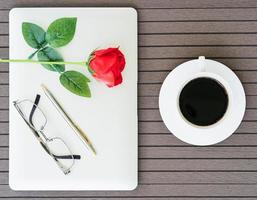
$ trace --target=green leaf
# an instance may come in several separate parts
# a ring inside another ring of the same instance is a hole
[[[63,59],[61,55],[54,49],[50,47],[45,47],[37,53],[38,60],[41,61],[63,61]],[[61,72],[65,71],[65,65],[63,64],[42,64],[45,68],[51,71],[54,71]]]
[[[24,38],[28,45],[32,47],[32,48],[39,49],[45,46],[48,43],[45,40],[45,32],[41,27],[37,25],[32,23],[25,22],[23,23],[22,24],[22,33]]]
[[[30,60],[37,54],[40,49],[37,49],[36,51],[31,54],[28,58]]]
[[[46,37],[46,41],[53,47],[61,47],[69,43],[73,38],[75,33],[76,27],[77,18],[60,18],[51,23],[47,30]]]
[[[89,86],[88,87],[88,82],[90,82],[90,81],[86,76],[79,72],[75,71],[65,71],[67,72],[62,73],[59,79],[62,85],[68,90],[77,95],[85,97],[91,97],[91,94]]]

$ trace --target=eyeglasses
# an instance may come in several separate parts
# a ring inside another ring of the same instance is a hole
[[[70,149],[66,143],[62,138],[58,137],[47,137],[45,133],[45,128],[47,124],[47,120],[46,116],[42,110],[38,105],[40,99],[40,95],[37,95],[34,102],[28,99],[14,101],[13,103],[18,112],[33,133],[43,148],[46,152],[46,153],[50,155],[65,175],[70,173],[71,169],[75,163],[75,159],[76,160],[80,159],[80,155],[73,155]]]

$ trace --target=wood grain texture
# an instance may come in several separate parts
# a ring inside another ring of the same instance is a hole
[[[132,0],[126,1],[114,0],[110,0],[107,2],[104,0],[73,0],[71,5],[70,0],[64,0],[58,1],[46,0],[42,1],[38,0],[1,0],[1,9],[9,9],[13,7],[24,7],[24,6],[28,7],[39,6],[39,7],[46,6],[52,6],[54,7],[59,6],[63,7],[68,6],[132,6],[136,8],[178,8],[182,9],[189,8],[242,8],[248,8],[257,7],[257,4],[255,0],[222,0],[224,1],[216,0],[193,0],[195,1],[187,0],[180,1],[176,0],[163,0],[160,2],[157,0]]]
[[[101,200],[107,200],[105,199],[112,200],[117,200],[117,197],[107,197],[109,198],[103,197],[99,197],[95,198],[91,197],[77,197],[71,199],[82,200],[94,199]],[[122,197],[122,199],[131,200],[146,200],[144,199],[151,200],[155,200],[158,198],[154,197],[144,197],[140,196],[142,197]],[[226,197],[226,200],[257,200],[254,198],[245,197],[234,198]],[[213,197],[215,198],[209,197],[201,197],[201,200],[214,200],[212,199],[219,200],[224,200],[224,198],[222,197]],[[180,197],[179,196],[179,200],[189,200],[187,199],[194,200],[199,200],[199,197]],[[161,198],[163,200],[177,199],[178,197],[174,197],[170,196],[168,197],[158,197]],[[33,197],[33,199],[40,200],[45,200],[45,198],[41,197]],[[3,199],[10,200],[14,200],[17,198],[8,197]],[[56,200],[61,198],[56,197],[52,197],[49,199]],[[60,199],[64,200],[68,200],[72,198],[69,198],[63,197]],[[22,198],[21,196],[20,200],[24,200],[29,198]],[[121,199],[120,197],[119,199]]]
[[[257,173],[255,172],[207,172],[203,171],[204,172],[149,172],[141,172],[139,175],[139,184],[143,185],[154,184],[209,184],[222,184],[225,182],[228,184],[257,184]],[[5,185],[8,185],[8,173],[6,172],[0,172],[0,182]]]
[[[126,1],[114,0],[61,0],[57,1],[47,0],[0,0],[0,58],[8,58],[9,22],[8,12],[12,7],[71,6],[131,6],[137,8],[139,20],[139,82],[138,86],[139,128],[139,185],[136,190],[129,192],[116,191],[110,192],[99,191],[77,192],[64,191],[60,192],[43,192],[35,191],[15,192],[9,189],[8,183],[9,117],[8,109],[9,99],[9,71],[8,64],[0,64],[0,198],[21,200],[30,199],[61,199],[66,200],[71,198],[78,200],[87,199],[110,200],[119,199],[150,200],[161,199],[166,200],[170,199],[191,200],[202,199],[207,200],[250,200],[257,199],[257,1],[253,0],[153,0],[130,0]],[[242,82],[247,96],[247,108],[244,120],[232,136],[219,144],[209,147],[196,147],[186,144],[175,138],[167,129],[162,121],[158,108],[158,97],[161,84],[169,72],[178,65],[188,60],[197,58],[200,54],[223,63],[232,69],[238,76]]]
[[[105,199],[112,200],[117,200],[117,198],[118,197],[96,197],[75,197],[77,198],[73,198],[72,199],[81,200],[86,200],[90,199],[90,200],[94,199],[101,200],[107,200]],[[144,199],[151,200],[155,200],[158,198],[156,197],[144,197],[140,196],[142,197],[126,197],[118,198],[118,199],[135,200],[146,200]],[[257,200],[254,198],[245,197],[234,198],[226,197],[226,200]],[[212,199],[219,200],[224,200],[224,198],[222,197],[213,197],[215,198],[209,197],[201,197],[201,200],[214,200]],[[179,196],[179,200],[186,200],[190,199],[191,200],[199,200],[199,197],[180,197]],[[163,200],[177,199],[178,197],[174,197],[170,196],[168,197],[158,197],[161,198]],[[45,198],[41,197],[33,197],[33,199],[38,200],[45,200]],[[18,198],[6,197],[8,198],[3,198],[6,200],[15,200]],[[47,198],[50,199],[54,200],[61,199],[57,197],[50,197],[52,198]],[[62,197],[61,198],[63,200],[68,200],[72,198]],[[21,196],[20,200],[24,200],[29,198],[22,198]]]
[[[94,196],[103,198],[114,197],[118,198],[127,197],[138,197],[142,196],[147,197],[156,197],[154,198],[163,197],[171,197],[175,198],[182,197],[235,197],[239,196],[246,197],[253,197],[257,196],[257,185],[241,184],[225,184],[221,185],[209,184],[203,184],[197,185],[193,184],[185,185],[181,184],[177,185],[163,184],[152,184],[147,185],[141,185],[136,189],[132,191],[78,191],[80,192],[74,191],[25,191],[19,192],[10,190],[9,185],[0,185],[0,191],[2,191],[2,197],[27,197],[25,198],[34,197],[42,197],[49,198],[60,197],[58,198],[67,197],[73,198],[80,197],[90,197],[94,200]]]
[[[139,172],[151,171],[155,171],[178,172],[185,172],[183,171],[192,172],[196,171],[211,172],[243,172],[247,171],[252,172],[257,172],[256,167],[257,163],[256,159],[183,159],[170,159],[161,158],[157,159],[139,159]],[[0,162],[0,171],[8,173],[9,167],[9,161],[6,159],[2,159]]]
[[[151,22],[158,21],[160,22],[169,21],[175,22],[180,21],[212,21],[253,21],[257,20],[256,8],[248,8],[246,13],[245,9],[228,9],[224,8],[214,9],[208,9],[166,9],[165,11],[162,9],[138,9],[139,22]],[[8,23],[9,19],[8,18],[9,9],[0,11],[1,22]]]

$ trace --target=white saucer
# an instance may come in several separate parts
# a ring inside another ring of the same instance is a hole
[[[200,69],[200,65],[197,65],[198,59],[183,63],[170,72],[166,78],[160,90],[159,103],[160,112],[163,120],[168,129],[179,139],[187,143],[195,145],[211,145],[220,142],[224,140],[234,133],[242,121],[245,112],[246,104],[245,92],[240,81],[233,71],[231,70],[223,64],[213,60],[205,59],[205,71],[217,75],[226,81],[230,89],[232,99],[231,100],[230,108],[221,120],[215,124],[210,126],[202,127],[194,125],[184,119],[180,112],[178,105],[178,97],[182,88],[180,88],[196,75],[194,74],[199,74]]]

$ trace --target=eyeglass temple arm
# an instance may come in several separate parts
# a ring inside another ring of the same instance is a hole
[[[33,122],[33,116],[40,100],[41,95],[37,94],[32,108],[29,116],[29,122],[33,125],[34,125]],[[82,157],[79,155],[58,155],[52,154],[55,158],[62,159],[79,159]],[[46,152],[50,155],[51,155],[51,154],[44,144],[45,143],[43,143],[39,140],[40,142],[40,143]],[[32,130],[36,135],[39,138],[40,136],[37,131],[33,130]]]
[[[60,159],[81,159],[81,156],[79,155],[58,155],[52,154],[55,158]],[[51,154],[44,144],[45,143],[40,142],[40,143],[46,152],[50,155],[51,155]]]

